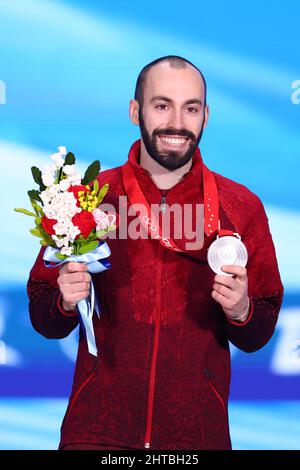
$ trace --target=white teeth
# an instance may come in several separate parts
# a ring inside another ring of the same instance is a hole
[[[186,141],[186,139],[174,138],[168,137],[164,137],[162,136],[160,137],[164,142],[173,144],[180,145],[184,144]]]

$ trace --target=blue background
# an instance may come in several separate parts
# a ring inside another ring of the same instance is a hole
[[[13,212],[14,207],[29,207],[26,191],[34,187],[30,171],[32,165],[42,168],[59,144],[75,153],[82,169],[95,159],[100,159],[103,169],[125,162],[131,144],[139,135],[139,130],[128,119],[128,104],[133,95],[137,75],[145,64],[163,55],[178,54],[195,63],[203,72],[207,80],[210,121],[201,141],[201,150],[206,164],[212,169],[247,186],[261,198],[267,211],[285,291],[284,304],[274,336],[265,348],[249,355],[232,347],[232,379],[230,413],[233,447],[245,449],[252,448],[285,449],[300,448],[300,328],[299,245],[300,217],[299,190],[300,106],[292,103],[292,82],[300,79],[299,1],[280,1],[178,1],[142,3],[135,1],[0,0],[0,79],[5,85],[0,96],[0,121],[1,223],[0,242],[0,449],[57,448],[59,428],[70,389],[77,343],[77,330],[64,340],[46,340],[34,331],[29,321],[26,281],[39,249],[38,241],[29,234],[32,219]]]

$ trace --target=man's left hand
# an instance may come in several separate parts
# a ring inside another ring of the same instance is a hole
[[[230,320],[244,322],[248,316],[248,310],[247,306],[249,305],[248,290],[248,281],[246,268],[235,265],[223,265],[222,270],[227,273],[232,274],[234,276],[217,275],[214,277],[214,281],[212,295],[213,299],[220,304],[224,312]]]

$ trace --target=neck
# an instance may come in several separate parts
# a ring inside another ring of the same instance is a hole
[[[183,166],[174,170],[170,170],[164,167],[154,160],[148,153],[144,145],[143,141],[141,141],[141,146],[140,165],[149,172],[152,179],[156,185],[159,189],[169,189],[175,185],[182,180],[183,176],[189,171],[192,165],[192,158]]]

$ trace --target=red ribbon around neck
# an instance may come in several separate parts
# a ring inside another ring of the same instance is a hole
[[[151,212],[150,206],[142,190],[134,173],[131,163],[128,160],[122,167],[122,176],[124,187],[131,204],[138,205],[143,207],[143,215],[138,210],[136,211],[141,223],[145,228],[149,234],[153,238],[159,239],[160,243],[167,248],[181,252],[186,251],[179,248],[174,241],[170,238],[162,236],[162,231],[159,222]],[[218,236],[233,235],[234,233],[229,230],[221,230],[219,222],[219,200],[218,191],[214,174],[203,164],[202,166],[203,176],[204,206],[204,232],[208,236],[217,231]]]

